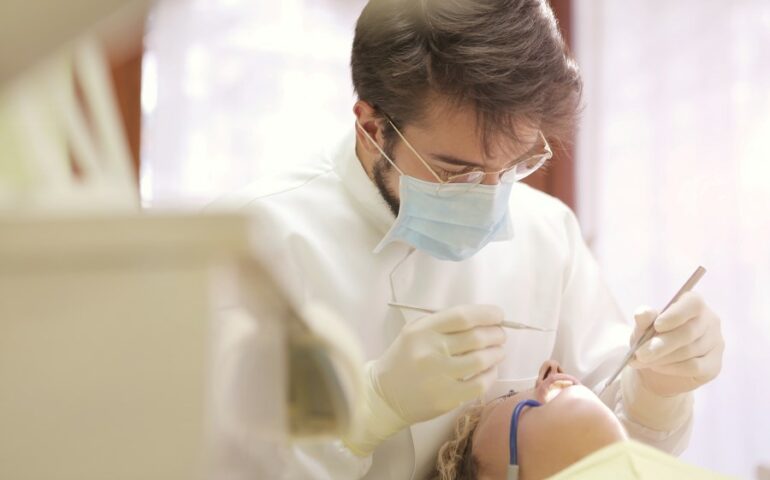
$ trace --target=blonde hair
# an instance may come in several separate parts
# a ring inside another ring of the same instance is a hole
[[[430,478],[434,480],[476,480],[478,473],[478,464],[472,452],[473,435],[479,423],[484,404],[477,404],[466,409],[456,422],[453,438],[445,443],[440,448],[434,473]]]

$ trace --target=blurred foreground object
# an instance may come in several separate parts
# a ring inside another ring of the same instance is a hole
[[[203,478],[205,438],[206,397],[209,338],[217,302],[234,291],[245,250],[241,223],[231,218],[137,217],[116,219],[91,217],[78,219],[0,219],[0,234],[0,384],[0,423],[4,432],[0,441],[0,479],[176,479]],[[279,418],[280,401],[271,413]]]
[[[132,209],[138,207],[138,195],[124,130],[117,107],[106,61],[106,51],[117,53],[134,39],[133,35],[144,22],[149,0],[75,0],[68,2],[4,0],[0,9],[0,211],[26,212],[121,209]]]
[[[259,232],[243,215],[140,214],[136,181],[107,63],[140,38],[149,0],[85,0],[57,1],[1,0],[0,11],[0,361],[0,479],[160,479],[223,478],[239,461],[229,442],[248,435],[251,478],[279,478],[290,466],[281,461],[294,439],[338,437],[352,425],[361,386],[361,358],[353,335],[342,331],[334,313],[318,304],[295,310],[258,258]]]
[[[245,216],[222,214],[218,215],[132,215],[45,219],[0,219],[0,231],[15,233],[0,236],[0,426],[0,478],[86,480],[219,478],[243,464],[230,442],[247,436],[250,474],[253,478],[278,478],[292,466],[282,462],[293,439],[338,436],[352,424],[361,386],[360,355],[352,335],[339,329],[340,323],[332,312],[317,305],[296,311],[253,253],[253,229]]]
[[[44,58],[48,58],[66,44],[88,33],[97,33],[103,40],[113,44],[119,44],[128,36],[142,26],[151,0],[70,0],[63,2],[52,0],[4,0],[0,4],[0,85],[5,84]]]

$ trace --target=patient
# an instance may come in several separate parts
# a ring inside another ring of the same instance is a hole
[[[439,452],[434,480],[502,480],[516,478],[520,480],[542,479],[560,473],[559,478],[570,478],[578,472],[588,476],[579,478],[594,478],[589,469],[603,463],[605,470],[612,468],[612,478],[658,478],[663,470],[672,478],[724,478],[698,468],[687,465],[668,455],[636,442],[623,442],[628,438],[624,428],[613,412],[590,390],[573,377],[564,373],[556,360],[543,362],[534,388],[520,392],[512,392],[482,405],[470,407],[458,421],[454,438],[443,445]],[[620,459],[621,455],[638,455],[641,460],[630,462]]]
[[[482,405],[471,407],[458,421],[455,438],[443,445],[439,453],[437,478],[441,480],[506,479],[509,465],[509,435],[514,408],[522,401],[528,399],[537,400],[542,406],[523,408],[519,418],[517,436],[517,455],[520,480],[543,478],[553,475],[587,455],[607,445],[627,438],[624,429],[612,411],[602,403],[596,395],[574,378],[564,373],[558,363],[551,360],[542,364],[535,387],[527,391],[513,392]]]

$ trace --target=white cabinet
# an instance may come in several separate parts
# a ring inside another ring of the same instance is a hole
[[[263,320],[259,337],[266,343],[255,347],[255,365],[271,365],[271,369],[255,369],[255,383],[263,390],[250,393],[265,405],[257,409],[266,428],[279,432],[285,421],[283,333],[280,322],[270,322],[271,315],[280,317],[288,307],[250,255],[248,221],[237,215],[194,216],[166,215],[140,215],[108,218],[0,219],[0,479],[165,479],[185,479],[206,477],[214,399],[210,389],[218,363],[212,360],[219,319],[215,312],[224,306],[244,306],[245,322]]]

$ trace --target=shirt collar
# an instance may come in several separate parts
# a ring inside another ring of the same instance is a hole
[[[340,178],[345,188],[351,196],[353,204],[358,208],[370,223],[383,234],[390,229],[395,219],[393,214],[373,182],[367,174],[356,153],[356,140],[354,132],[346,135],[334,157],[334,170]]]

